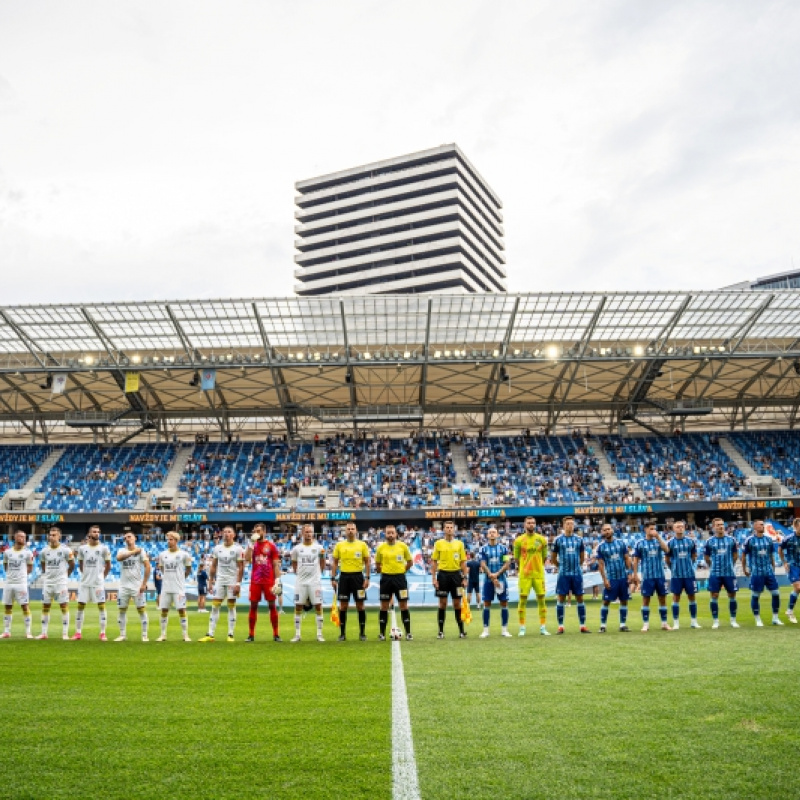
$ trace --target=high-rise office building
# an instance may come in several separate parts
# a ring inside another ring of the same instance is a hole
[[[506,278],[501,201],[455,143],[296,182],[296,201],[296,294],[303,296],[330,294],[378,294],[506,292]]]

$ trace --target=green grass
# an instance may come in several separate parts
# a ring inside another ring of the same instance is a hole
[[[661,633],[656,609],[648,636],[640,634],[639,602],[632,603],[630,634],[617,633],[617,606],[612,606],[608,635],[579,636],[575,608],[567,608],[567,636],[517,638],[516,609],[511,610],[513,640],[499,638],[499,610],[493,610],[491,638],[479,641],[480,615],[475,611],[467,642],[458,640],[450,609],[444,642],[435,640],[435,611],[413,611],[415,641],[402,646],[422,798],[722,798],[798,797],[800,784],[794,757],[800,694],[796,689],[800,626],[754,629],[746,591],[740,598],[740,631],[727,626],[727,602],[721,602],[723,628],[711,631],[706,594],[700,596],[702,630],[690,630],[684,602],[680,632]],[[27,798],[391,798],[391,647],[377,642],[377,612],[369,610],[369,642],[335,643],[336,631],[326,620],[325,645],[313,641],[313,616],[305,620],[302,644],[272,644],[266,615],[259,618],[259,642],[245,645],[246,615],[240,609],[236,643],[183,644],[173,611],[169,642],[157,644],[157,611],[151,607],[151,643],[140,644],[137,615],[129,613],[129,643],[98,642],[95,610],[89,610],[82,643],[60,641],[60,611],[52,613],[50,641],[24,641],[21,612],[15,608],[13,640],[0,642],[3,691],[0,697],[0,728],[7,738],[0,774],[0,797]],[[195,640],[205,632],[208,616],[190,612],[190,633]],[[600,603],[588,601],[589,625],[597,630]],[[292,616],[281,616],[283,638],[292,636]],[[110,610],[109,636],[116,636],[116,611]],[[535,608],[529,608],[529,632],[537,629]],[[34,633],[39,633],[39,608],[34,608]],[[768,601],[762,600],[762,616],[770,618]],[[218,632],[227,630],[224,611]],[[549,606],[550,628],[556,611]]]

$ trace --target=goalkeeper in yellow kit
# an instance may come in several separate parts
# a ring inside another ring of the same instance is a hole
[[[526,607],[528,596],[533,588],[537,598],[540,624],[540,635],[550,635],[546,628],[545,578],[544,563],[547,556],[548,544],[546,537],[536,532],[536,520],[532,517],[526,517],[522,534],[515,539],[513,550],[514,558],[518,565],[519,579],[519,597],[518,612],[520,627],[518,636],[524,636],[526,632]]]

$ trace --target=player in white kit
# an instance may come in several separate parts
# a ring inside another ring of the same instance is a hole
[[[209,578],[213,585],[212,596],[212,608],[209,620],[209,632],[198,641],[205,642],[213,642],[216,628],[220,615],[220,608],[223,600],[227,600],[228,610],[228,642],[233,642],[237,617],[236,602],[240,594],[244,565],[245,549],[235,541],[235,530],[227,525],[222,531],[223,543],[214,548]]]
[[[146,610],[146,591],[151,569],[147,553],[136,544],[136,535],[131,531],[127,531],[124,536],[125,547],[117,552],[117,560],[120,564],[120,578],[118,598],[119,621],[120,635],[115,639],[116,643],[127,639],[127,611],[132,600],[140,616],[143,643],[148,641],[148,626],[149,622]]]
[[[26,534],[19,530],[14,533],[14,545],[3,552],[3,561],[6,575],[3,593],[3,604],[5,608],[4,623],[4,630],[0,638],[10,638],[13,604],[16,600],[22,609],[24,617],[26,637],[32,639],[29,603],[28,577],[32,570],[34,557],[32,552],[26,545]]]
[[[61,529],[53,526],[48,533],[48,545],[43,548],[40,556],[41,566],[44,577],[42,615],[41,621],[42,627],[41,634],[36,638],[42,640],[48,638],[48,632],[51,606],[53,602],[57,602],[61,608],[62,616],[62,639],[69,639],[68,631],[70,618],[69,607],[68,577],[74,569],[75,564],[74,555],[69,547],[61,543]]]
[[[179,548],[180,534],[174,530],[167,533],[168,549],[159,553],[158,560],[163,576],[162,590],[159,600],[161,615],[160,623],[161,635],[156,641],[161,642],[166,641],[169,609],[174,606],[178,612],[183,639],[186,643],[191,641],[188,635],[188,621],[186,615],[186,598],[185,581],[191,571],[192,557],[188,552]]]
[[[107,641],[106,632],[107,616],[105,607],[106,597],[104,584],[105,578],[111,569],[111,553],[107,545],[100,543],[100,529],[99,525],[92,525],[88,533],[88,544],[81,545],[78,549],[78,554],[77,558],[81,573],[81,580],[78,595],[78,609],[76,617],[76,628],[72,640],[82,640],[82,627],[84,616],[84,610],[87,603],[93,602],[97,603],[99,613],[100,641]]]
[[[292,566],[295,573],[295,635],[291,641],[298,643],[301,639],[301,630],[302,614],[305,606],[313,604],[316,614],[317,636],[318,642],[324,642],[322,631],[323,627],[322,602],[322,572],[325,567],[325,551],[321,544],[315,540],[313,525],[305,524],[302,529],[302,542],[293,548],[290,555]]]

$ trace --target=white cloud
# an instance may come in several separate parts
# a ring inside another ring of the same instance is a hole
[[[509,279],[511,290],[599,288],[709,288],[790,267],[792,255],[799,263],[800,73],[800,7],[784,3],[714,2],[566,4],[562,3],[405,2],[177,3],[168,4],[16,2],[0,5],[0,256],[4,303],[290,294],[293,286],[293,184],[297,179],[456,140],[505,201]]]

